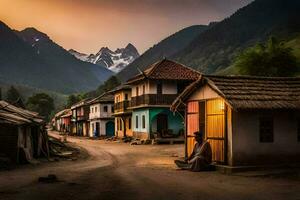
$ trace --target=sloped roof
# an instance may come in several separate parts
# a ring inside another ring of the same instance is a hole
[[[164,59],[151,65],[144,71],[140,74],[135,76],[127,81],[128,85],[138,81],[148,78],[148,79],[169,80],[196,80],[200,77],[200,73],[193,69],[176,62],[170,60]]]
[[[55,118],[63,117],[65,115],[69,115],[67,114],[71,115],[72,114],[71,109],[65,109],[61,111],[59,111],[59,112],[55,114]]]
[[[240,76],[208,76],[206,75],[196,81],[186,88],[177,98],[173,103],[171,109],[175,110],[196,90],[206,84],[222,97],[233,109],[300,109],[300,77],[262,77]]]
[[[63,118],[64,118],[72,116],[72,112],[70,108],[65,114],[60,117]]]
[[[108,92],[109,93],[114,94],[116,92],[123,90],[131,90],[131,86],[129,85],[123,84],[115,88]]]
[[[0,123],[9,123],[19,125],[31,123],[37,124],[41,124],[45,122],[44,121],[41,116],[38,115],[38,113],[26,110],[15,106],[8,103],[4,101],[0,101]]]
[[[109,102],[112,103],[114,102],[114,95],[110,93],[105,93],[95,98],[88,102],[88,104],[103,103]]]
[[[92,98],[86,98],[76,103],[71,106],[71,109],[73,109],[86,105],[90,102]]]

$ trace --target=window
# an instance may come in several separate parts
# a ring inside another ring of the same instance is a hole
[[[135,121],[136,125],[136,128],[138,128],[138,115],[136,115],[136,123]]]
[[[108,112],[108,107],[106,106],[103,107],[104,111],[104,112]]]
[[[136,87],[136,96],[139,96],[139,87]]]
[[[111,112],[114,112],[114,106],[112,104],[111,108]]]
[[[142,118],[142,128],[145,129],[145,115],[143,115]]]
[[[95,112],[97,112],[97,107],[95,107]]]
[[[157,84],[157,94],[162,94],[162,83],[160,82],[158,83]]]
[[[128,120],[128,129],[131,129],[131,117],[129,117]]]
[[[143,94],[145,94],[145,85],[143,85]]]
[[[93,113],[94,108],[92,106],[91,111]]]
[[[126,92],[125,96],[125,100],[128,100],[128,94]]]
[[[273,118],[271,117],[263,117],[265,118],[260,118],[259,124],[260,138],[260,142],[265,143],[272,143],[274,139],[273,126]]]

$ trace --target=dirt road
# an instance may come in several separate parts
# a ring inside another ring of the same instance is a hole
[[[69,137],[68,141],[86,149],[90,156],[88,158],[76,161],[65,161],[40,164],[36,166],[23,166],[17,169],[10,171],[4,171],[0,172],[0,200],[16,199],[25,200],[52,200],[56,199],[67,200],[75,200],[79,199],[86,200],[95,199],[99,200],[128,199],[150,200],[159,199],[182,199],[186,200],[191,199],[220,199],[224,200],[229,199],[239,199],[244,200],[251,199],[263,199],[267,200],[286,199],[300,199],[300,180],[291,178],[275,178],[269,177],[265,178],[257,177],[233,176],[223,175],[217,172],[206,172],[196,173],[178,170],[174,167],[173,160],[179,156],[183,156],[182,145],[146,145],[132,146],[124,144],[79,138],[73,138]],[[49,174],[56,174],[60,182],[52,183],[40,183],[37,181],[39,176],[46,176]]]

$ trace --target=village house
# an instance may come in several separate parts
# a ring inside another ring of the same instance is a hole
[[[187,85],[196,80],[197,80],[200,75],[198,72],[181,64],[165,59],[153,64],[140,74],[128,80],[127,84],[131,86],[131,93],[130,108],[132,111],[132,125],[133,137],[142,139],[163,138],[169,138],[180,137],[183,141],[183,117],[177,113],[173,114],[170,110],[170,106],[177,96],[184,90]]]
[[[129,109],[131,97],[131,87],[128,85],[121,85],[110,92],[115,95],[114,96],[114,108],[115,126],[115,130],[116,136],[121,138],[124,137],[131,137],[133,136],[132,127],[132,111],[133,110]]]
[[[88,102],[90,111],[89,114],[90,127],[89,130],[89,137],[110,136],[114,136],[115,129],[114,118],[112,115],[114,111],[113,102],[114,104],[114,96],[111,94],[106,93]]]
[[[88,136],[89,132],[89,114],[90,110],[88,102],[92,99],[86,98],[88,99],[84,99],[77,103],[72,106],[71,109],[72,114],[71,121],[71,133],[72,135],[83,136]]]
[[[62,116],[61,115],[60,119],[61,117],[62,127],[61,131],[65,133],[70,133],[71,123],[71,119],[72,113],[71,109],[66,109],[66,110]]]
[[[65,109],[55,114],[54,119],[54,129],[60,132],[70,132],[70,124],[71,116],[72,114],[71,109]]]
[[[213,162],[230,166],[248,166],[300,162],[300,78],[277,78],[255,77],[233,76],[203,76],[186,88],[174,102],[171,108],[173,112],[185,111],[186,141],[186,157],[191,154],[195,142],[193,133],[197,131],[202,131],[212,148],[213,156]]]
[[[20,163],[31,162],[35,158],[42,156],[49,157],[48,135],[45,129],[45,123],[41,117],[37,113],[26,110],[12,105],[4,101],[0,101],[0,159],[6,158],[12,163]]]

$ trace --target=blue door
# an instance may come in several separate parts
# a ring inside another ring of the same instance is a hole
[[[106,123],[106,136],[114,136],[115,129],[114,131],[115,128],[114,123],[114,122],[110,121]]]

